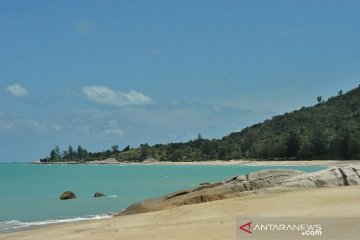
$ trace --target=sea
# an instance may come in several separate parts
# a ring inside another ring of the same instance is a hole
[[[214,182],[264,169],[295,169],[307,172],[313,172],[326,168],[321,166],[252,166],[230,165],[162,165],[140,164],[92,165],[45,165],[23,164],[0,164],[0,233],[48,224],[93,219],[109,218],[114,213],[121,211],[133,203],[149,198],[157,197],[177,190],[193,188],[204,182]],[[78,198],[71,200],[59,200],[59,196],[65,191],[74,191]],[[104,193],[107,197],[94,198],[94,192]]]

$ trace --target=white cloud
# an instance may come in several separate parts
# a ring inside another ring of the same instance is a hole
[[[12,84],[14,85],[10,85],[6,87],[6,90],[14,96],[19,97],[23,97],[28,96],[28,93],[27,89],[18,84]]]
[[[111,120],[107,122],[107,128],[114,128],[118,127],[118,122],[115,120]]]
[[[150,104],[153,100],[149,97],[139,92],[133,90],[128,93],[123,92],[110,89],[104,86],[86,86],[82,88],[82,93],[92,102],[105,104],[117,106],[142,105]]]
[[[91,127],[86,125],[82,125],[78,127],[79,130],[85,133],[89,133],[91,129]]]
[[[115,136],[122,136],[120,137],[124,136],[124,131],[120,128],[117,128],[113,129],[107,129],[105,132],[106,135]]]
[[[53,126],[56,131],[60,131],[61,127],[57,124],[54,124]]]
[[[0,129],[4,129],[9,130],[15,128],[15,127],[14,123],[0,121]]]
[[[37,121],[32,118],[26,116],[22,116],[0,115],[0,130],[17,131],[29,130],[37,132],[44,132],[48,130],[48,124]]]

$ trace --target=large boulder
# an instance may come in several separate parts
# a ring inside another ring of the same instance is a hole
[[[267,187],[295,176],[298,176],[304,174],[305,172],[295,170],[287,169],[269,169],[260,171],[257,172],[249,173],[246,177],[251,186],[251,190],[254,190],[262,188]]]
[[[334,167],[316,172],[308,173],[296,176],[283,181],[279,185],[286,187],[297,187],[299,188],[316,187],[339,186],[358,185],[360,184],[360,164],[348,164],[350,165],[345,165],[338,167]]]
[[[249,174],[245,176],[243,175],[232,178],[224,181],[200,186],[191,190],[184,190],[173,193],[154,199],[149,199],[142,202],[136,203],[130,206],[124,211],[119,213],[118,215],[140,213],[154,211],[158,211],[178,206],[185,205],[207,202],[240,196],[242,192],[248,192],[280,181],[297,175],[304,174],[302,171],[283,169],[271,169]]]
[[[104,194],[100,192],[96,192],[94,195],[94,197],[105,197],[105,194]]]
[[[60,200],[67,200],[76,198],[76,196],[74,192],[70,191],[66,191],[62,193],[60,197]]]
[[[339,186],[356,185],[360,184],[360,164],[352,164],[338,167],[334,167],[316,172],[310,173],[306,173],[301,171],[286,169],[272,169],[251,173],[245,176],[243,175],[234,177],[225,181],[208,184],[202,184],[197,188],[189,190],[184,190],[168,194],[158,198],[145,200],[134,204],[116,215],[122,215],[164,210],[183,205],[193,204],[243,196],[251,194],[272,193],[278,192],[291,191],[295,189],[316,187]]]

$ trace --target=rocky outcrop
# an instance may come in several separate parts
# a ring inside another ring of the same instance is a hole
[[[360,184],[360,164],[353,164],[349,165],[345,165],[338,167],[332,167],[328,169],[316,172],[303,174],[286,180],[278,184],[285,187],[297,187],[301,188],[312,187],[340,186],[356,185]]]
[[[163,210],[183,205],[200,203],[230,198],[243,196],[251,194],[268,193],[290,191],[301,188],[339,186],[356,185],[360,184],[360,164],[352,164],[338,167],[334,167],[316,172],[310,173],[306,173],[301,171],[284,169],[270,169],[239,176],[220,182],[208,184],[203,184],[194,189],[188,190],[184,190],[173,193],[154,199],[149,199],[142,202],[136,203],[116,215],[120,215],[131,214]]]
[[[76,196],[74,192],[70,191],[66,191],[62,193],[60,197],[60,200],[67,200],[76,198]]]
[[[100,192],[96,192],[94,195],[95,199],[97,197],[105,197],[105,194],[104,194]]]

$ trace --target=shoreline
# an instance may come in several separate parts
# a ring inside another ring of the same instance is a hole
[[[230,161],[213,161],[191,162],[152,162],[130,163],[117,163],[116,165],[120,164],[131,165],[135,164],[148,165],[206,165],[218,165],[222,166],[227,165],[232,166],[236,165],[243,166],[307,166],[320,166],[329,167],[341,165],[346,164],[357,163],[360,161],[354,160],[350,161],[330,160],[322,160],[300,161],[288,161],[290,160],[282,161],[262,161],[240,160],[232,160]],[[42,224],[37,224],[25,227],[10,229],[6,231],[0,233],[0,240],[2,235],[15,233],[26,232],[39,229],[46,229],[55,226],[62,226],[70,223],[77,225],[81,223],[91,222],[98,221],[98,219],[84,219],[80,220],[65,221],[59,220],[59,222],[50,223]],[[113,219],[115,217],[113,215],[109,215],[107,218]],[[92,164],[82,164],[85,165],[94,165]],[[257,196],[261,198],[261,194]],[[171,209],[165,211],[173,211]],[[317,190],[322,191],[322,188]],[[195,205],[201,205],[205,203],[200,204]],[[61,164],[66,164],[65,162]],[[224,199],[220,201],[225,201]],[[144,214],[149,214],[148,212]],[[99,220],[101,221],[105,219]],[[112,163],[106,163],[111,164]]]
[[[47,163],[33,162],[28,164],[41,165],[175,165],[191,165],[195,166],[200,165],[224,165],[224,166],[228,165],[259,166],[314,166],[314,165],[327,167],[332,166],[338,166],[344,164],[360,163],[360,160],[271,160],[267,161],[263,160],[233,160],[225,161],[221,160],[207,161],[179,162],[163,161],[154,161],[132,162],[120,162],[114,159],[106,159],[108,160],[85,162],[87,163],[69,162],[61,162]]]
[[[313,188],[289,192],[253,195],[198,204],[186,205],[171,209],[155,212],[122,216],[99,220],[93,220],[58,224],[41,226],[27,230],[0,234],[0,240],[19,239],[31,239],[44,240],[50,239],[59,240],[64,238],[89,240],[102,239],[136,239],[163,240],[171,239],[175,240],[194,239],[236,239],[236,219],[242,216],[282,217],[360,217],[360,190],[360,185],[356,186]],[[348,231],[354,231],[350,225]]]
[[[94,221],[98,220],[107,219],[115,217],[113,213],[110,213],[106,214],[102,214],[86,217],[76,217],[72,218],[56,219],[43,220],[35,221],[21,221],[17,220],[3,221],[6,222],[11,222],[15,221],[19,223],[19,224],[23,224],[25,226],[16,227],[11,229],[7,229],[3,231],[0,231],[0,237],[2,233],[3,234],[19,232],[32,230],[33,229],[39,229],[50,226],[54,226],[58,225],[75,223],[82,222]]]

